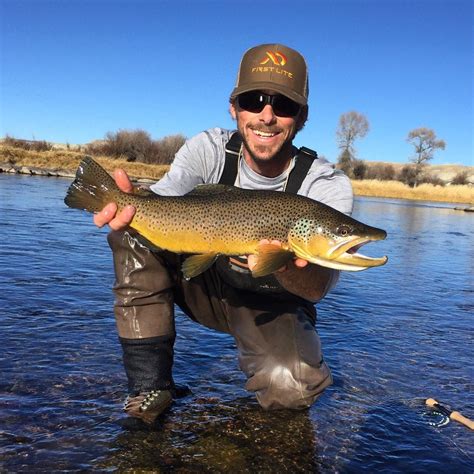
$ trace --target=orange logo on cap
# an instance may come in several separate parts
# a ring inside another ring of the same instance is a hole
[[[279,52],[278,51],[274,52],[267,51],[266,53],[267,57],[259,63],[263,65],[267,64],[270,60],[272,61],[274,65],[284,66],[286,64],[287,60],[286,56]]]

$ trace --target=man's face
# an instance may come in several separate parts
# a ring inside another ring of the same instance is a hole
[[[303,126],[306,119],[306,110],[304,107],[295,117],[284,117],[276,115],[272,105],[266,104],[260,112],[256,113],[245,110],[239,106],[238,99],[230,105],[230,113],[237,123],[237,127],[243,139],[245,147],[255,161],[269,161],[281,151],[291,147],[292,141],[298,130]],[[271,95],[276,95],[276,93],[269,91],[261,91]]]

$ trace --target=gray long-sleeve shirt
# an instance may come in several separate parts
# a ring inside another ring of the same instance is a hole
[[[151,187],[152,192],[162,195],[184,195],[200,184],[209,184],[218,183],[224,169],[225,157],[225,146],[234,131],[217,128],[213,128],[205,131],[188,140],[177,153],[173,162],[167,174]],[[297,194],[317,200],[347,214],[351,214],[353,205],[353,193],[350,181],[341,171],[337,170],[323,158],[315,159]],[[288,176],[292,169],[293,164],[279,176],[271,178],[260,175],[253,171],[244,160],[240,160],[238,176],[235,185],[246,189],[283,190]]]

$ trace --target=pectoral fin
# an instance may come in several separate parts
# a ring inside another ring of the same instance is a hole
[[[216,259],[219,254],[213,253],[208,253],[204,254],[195,255],[191,256],[184,261],[182,265],[182,270],[184,277],[188,280],[202,273],[212,266]]]
[[[287,264],[294,256],[293,252],[284,249],[280,246],[272,244],[263,244],[258,247],[258,258],[256,266],[252,269],[252,275],[255,277],[260,277],[268,275],[278,270]]]

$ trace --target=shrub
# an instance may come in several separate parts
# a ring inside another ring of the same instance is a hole
[[[465,185],[469,184],[468,176],[468,172],[466,171],[462,171],[458,172],[451,182],[451,184],[456,185]]]
[[[400,172],[398,176],[398,180],[411,187],[415,187],[417,183],[417,177],[418,175],[417,171],[413,165],[405,165]]]
[[[19,148],[26,150],[36,151],[40,152],[41,151],[49,151],[53,149],[52,144],[46,141],[25,140],[16,138],[6,135],[3,141],[4,144],[12,147]]]
[[[400,172],[398,176],[398,180],[411,187],[415,187],[422,183],[431,184],[435,186],[444,186],[444,182],[439,178],[437,176],[428,174],[423,174],[423,167],[421,167],[417,164],[413,165],[405,165]]]
[[[347,176],[351,177],[352,175],[352,157],[349,151],[350,150],[345,149],[341,154],[338,159],[338,161],[337,168],[343,171]]]
[[[379,163],[375,163],[370,165],[367,170],[366,175],[366,179],[385,180],[394,180],[396,176],[394,167],[390,164]]]
[[[94,155],[103,155],[118,158],[124,157],[131,162],[139,162],[151,164],[171,164],[177,151],[184,143],[186,139],[182,134],[167,136],[160,140],[152,140],[148,132],[141,130],[120,130],[117,132],[108,132],[104,140],[94,141],[85,146],[85,152]]]
[[[148,132],[141,130],[119,130],[117,133],[109,132],[106,134],[104,148],[104,154],[118,158],[119,157],[125,157],[130,162],[139,161],[143,162],[145,158],[150,152],[153,146],[151,138]]]
[[[105,142],[100,140],[96,140],[94,141],[84,145],[84,152],[89,155],[106,155],[105,150]]]
[[[352,165],[352,172],[354,179],[356,179],[361,180],[365,178],[367,170],[367,164],[362,160],[354,160],[353,164]]]
[[[186,138],[182,134],[173,135],[167,136],[162,139],[155,142],[156,153],[154,162],[158,164],[164,164],[168,165],[171,164],[177,151],[182,147],[186,140]]]
[[[445,185],[444,181],[439,178],[438,176],[434,175],[425,175],[419,180],[419,184],[430,184],[436,186],[443,186]]]
[[[361,180],[366,177],[366,173],[368,168],[366,163],[362,160],[358,160],[353,158],[348,150],[344,150],[341,154],[338,160],[337,168],[343,171],[349,178],[354,179]]]

